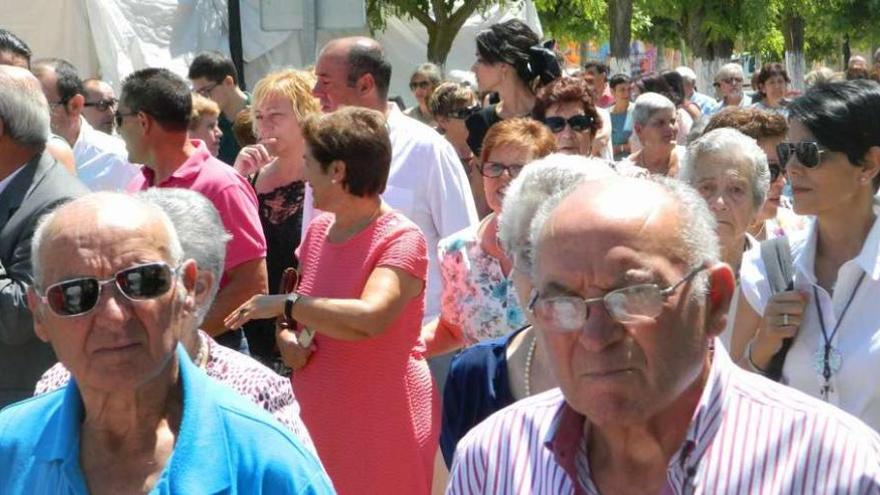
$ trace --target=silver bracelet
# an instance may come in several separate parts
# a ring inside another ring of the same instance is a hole
[[[752,354],[752,350],[755,338],[753,338],[748,342],[746,349],[746,355],[748,363],[752,371],[762,375],[766,375],[767,371],[761,368],[753,361]]]

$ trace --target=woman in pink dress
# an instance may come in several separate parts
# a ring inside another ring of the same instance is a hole
[[[294,369],[293,385],[302,407],[302,418],[308,428],[324,466],[340,494],[429,494],[439,431],[439,403],[423,353],[424,347],[420,334],[427,266],[426,242],[416,225],[381,201],[390,166],[391,148],[383,116],[374,110],[349,107],[330,114],[307,119],[302,126],[307,145],[305,175],[314,192],[315,207],[325,212],[310,223],[298,252],[302,276],[298,291],[289,295],[256,295],[227,317],[226,324],[232,329],[251,319],[272,318],[284,315],[297,321],[297,332],[281,330],[276,335],[283,359]]]

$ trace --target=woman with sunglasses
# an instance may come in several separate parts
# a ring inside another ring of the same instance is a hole
[[[880,84],[863,80],[821,85],[813,88],[790,104],[790,126],[786,140],[777,147],[792,187],[795,213],[813,216],[803,235],[791,239],[794,290],[771,294],[767,267],[759,253],[752,251],[747,255],[742,268],[742,296],[749,302],[737,316],[734,338],[748,342],[740,361],[743,367],[761,373],[767,371],[775,354],[782,349],[784,339],[793,339],[782,365],[782,382],[831,403],[858,417],[875,429],[880,429],[880,390],[875,383],[880,373],[880,311],[875,301],[880,300],[880,224],[877,220],[880,204],[875,197],[880,177]]]
[[[594,106],[588,85],[582,78],[562,77],[541,88],[538,93],[532,115],[534,119],[544,123],[554,134],[558,152],[590,157],[593,138],[600,127],[599,116]]]
[[[552,49],[540,44],[540,37],[519,19],[513,19],[490,26],[476,35],[476,60],[471,69],[475,73],[480,91],[484,93],[496,92],[499,97],[498,103],[487,106],[468,118],[466,122],[469,131],[468,144],[475,154],[479,155],[486,134],[493,125],[502,120],[530,115],[535,103],[535,93],[538,87],[560,77],[561,69]]]
[[[487,134],[482,147],[479,169],[482,175],[486,200],[492,211],[478,226],[465,229],[442,240],[438,247],[443,285],[440,317],[424,326],[422,331],[429,357],[442,354],[488,339],[497,337],[523,325],[526,321],[511,280],[511,261],[498,244],[498,223],[503,198],[509,184],[531,161],[545,156],[556,150],[556,140],[544,125],[532,119],[519,118],[506,120],[492,127]]]
[[[429,106],[430,97],[435,89],[441,82],[441,73],[439,67],[431,63],[426,63],[421,65],[415,70],[411,76],[409,86],[417,104],[405,110],[404,114],[417,120],[431,127],[435,127],[437,124]]]

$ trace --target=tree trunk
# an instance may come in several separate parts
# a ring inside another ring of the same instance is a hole
[[[453,28],[448,25],[438,25],[434,28],[428,28],[428,34],[427,57],[428,61],[436,64],[442,68],[445,68],[445,63],[454,40],[460,27]]]
[[[630,60],[631,30],[631,26],[633,11],[633,4],[632,0],[608,0],[608,10],[611,44],[610,42],[611,54],[609,64],[612,74],[621,73],[629,75],[631,71]]]
[[[734,40],[724,39],[711,42],[707,40],[706,34],[703,30],[703,23],[705,15],[703,7],[692,9],[684,22],[688,44],[693,54],[693,69],[697,76],[697,89],[711,96],[715,96],[714,85],[714,78],[719,69],[730,60],[734,44]]]
[[[805,19],[795,12],[788,12],[784,17],[782,23],[783,33],[785,44],[785,60],[786,70],[791,80],[791,88],[800,92],[804,91],[805,87],[804,79],[806,70],[806,65],[804,51]]]
[[[844,34],[844,41],[842,51],[843,49],[843,68],[844,72],[847,69],[850,57],[851,57],[850,38],[848,34]]]

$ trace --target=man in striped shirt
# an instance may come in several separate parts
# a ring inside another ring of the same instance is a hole
[[[798,392],[735,367],[715,338],[724,328],[735,279],[730,267],[720,262],[714,220],[704,201],[690,188],[670,179],[611,178],[583,183],[574,192],[549,199],[533,221],[531,239],[536,253],[533,274],[535,293],[529,308],[561,388],[519,402],[489,417],[460,441],[453,466],[448,494],[682,494],[686,493],[801,494],[837,493],[880,494],[880,436],[852,416]]]

